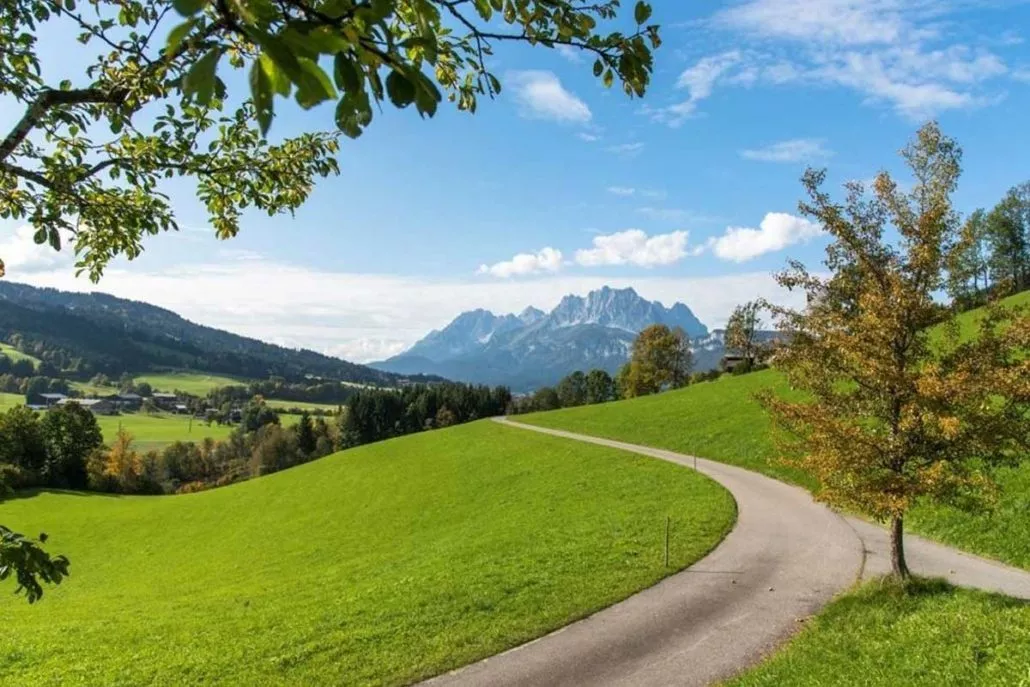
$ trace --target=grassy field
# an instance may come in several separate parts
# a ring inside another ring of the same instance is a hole
[[[166,414],[127,413],[111,416],[98,415],[97,419],[104,437],[105,442],[110,443],[114,438],[120,426],[134,436],[134,447],[143,451],[159,448],[176,441],[201,442],[204,438],[225,439],[234,427],[227,425],[209,424],[185,415]]]
[[[305,402],[275,399],[265,399],[266,405],[276,408],[308,410],[309,411],[320,410],[335,413],[342,404],[334,404]]]
[[[15,406],[25,405],[26,400],[25,396],[21,394],[8,393],[0,393],[0,411],[5,411]]]
[[[35,357],[24,353],[18,350],[9,344],[5,343],[0,343],[0,353],[5,355],[13,361],[24,360],[28,360],[38,367],[41,361]]]
[[[72,576],[34,607],[8,593],[0,594],[0,682],[13,685],[91,684],[403,684],[453,668],[533,638],[621,599],[704,556],[731,528],[736,511],[730,495],[708,479],[679,466],[607,449],[481,422],[364,446],[257,480],[191,495],[135,497],[46,492],[2,503],[4,525],[50,533],[48,548],[70,556]],[[671,567],[663,566],[665,517],[672,516]]]
[[[777,461],[771,436],[769,419],[754,398],[756,392],[767,388],[789,397],[792,393],[781,374],[770,370],[736,377],[728,376],[675,391],[623,401],[520,416],[519,421],[670,449],[737,465],[813,489],[818,485],[811,476]],[[1022,467],[1001,469],[997,475],[1002,491],[994,512],[971,516],[951,508],[924,505],[915,508],[905,520],[909,528],[960,548],[1030,569],[1030,463],[1030,459]],[[970,335],[979,313],[975,311],[962,316],[963,331]],[[1030,303],[1030,291],[1006,300],[1008,304]]]
[[[832,602],[784,649],[756,669],[728,683],[730,687],[803,686],[819,687],[836,686],[892,687],[896,685],[936,687],[976,685],[1030,686],[1030,604],[998,595],[952,588],[940,581],[917,581],[905,589],[886,581],[874,581]]]
[[[134,381],[138,383],[143,382],[149,383],[153,389],[164,392],[180,391],[202,397],[215,388],[227,386],[245,384],[246,382],[228,377],[201,373],[183,372],[170,372],[161,374],[149,374],[136,377]]]

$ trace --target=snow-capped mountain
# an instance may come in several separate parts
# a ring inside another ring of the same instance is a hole
[[[463,313],[441,330],[431,332],[404,353],[371,366],[382,370],[407,374],[418,372],[438,374],[454,380],[493,384],[505,384],[520,392],[555,382],[572,371],[600,368],[613,373],[627,360],[632,341],[640,330],[654,323],[683,328],[690,338],[706,338],[710,333],[685,304],[678,303],[667,309],[660,302],[643,300],[632,288],[618,289],[603,287],[584,296],[567,295],[549,314],[530,306],[518,315],[496,315],[483,309]]]

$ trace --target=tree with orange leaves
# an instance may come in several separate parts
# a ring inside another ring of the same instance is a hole
[[[921,498],[975,510],[989,504],[996,489],[993,468],[1017,461],[1030,450],[1030,316],[1030,312],[989,305],[975,335],[963,339],[953,309],[935,299],[945,285],[947,267],[965,244],[950,198],[960,173],[961,149],[930,122],[901,153],[915,179],[910,191],[903,191],[887,172],[879,174],[867,195],[860,183],[848,183],[845,203],[839,205],[821,188],[826,173],[809,169],[803,180],[811,200],[801,205],[802,212],[820,223],[832,239],[827,251],[828,278],[811,274],[797,261],[777,278],[782,286],[803,291],[809,300],[806,309],[772,308],[789,344],[775,359],[793,387],[808,392],[807,400],[792,402],[768,393],[761,400],[784,431],[778,438],[786,458],[820,478],[819,498],[834,506],[857,510],[890,524],[893,575],[908,578],[903,545],[903,518]]]

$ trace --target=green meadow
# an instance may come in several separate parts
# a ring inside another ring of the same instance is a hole
[[[144,451],[158,448],[177,441],[192,442],[200,442],[209,437],[213,439],[225,439],[235,427],[227,425],[210,424],[187,415],[160,413],[150,414],[139,412],[109,416],[98,414],[97,419],[106,443],[111,443],[121,427],[133,436],[135,448]]]
[[[297,409],[311,411],[320,410],[333,413],[337,412],[343,404],[320,403],[296,401],[276,399],[264,399],[267,405],[274,408],[291,409]]]
[[[166,373],[140,375],[133,380],[137,383],[146,382],[154,389],[165,392],[181,391],[193,395],[203,397],[216,388],[227,386],[244,384],[247,382],[228,377],[203,373],[185,372],[168,372]]]
[[[962,687],[970,685],[1022,686],[1030,684],[1030,604],[999,595],[951,587],[940,581],[918,579],[904,588],[885,580],[871,582],[831,603],[784,648],[763,664],[728,683],[728,687],[763,687],[768,686],[821,687],[861,685],[865,687]]]
[[[15,362],[19,360],[27,360],[33,363],[33,365],[38,366],[41,361],[37,358],[31,355],[25,354],[9,344],[5,343],[0,343],[0,352]]]
[[[24,395],[11,393],[0,393],[0,411],[5,411],[16,406],[25,405],[26,399]]]
[[[404,684],[454,668],[534,638],[617,601],[698,560],[721,540],[735,522],[735,504],[726,490],[690,470],[657,460],[483,422],[366,445],[259,479],[191,495],[138,497],[52,492],[28,494],[0,505],[5,525],[51,533],[47,548],[70,556],[72,576],[33,607],[8,593],[0,596],[0,682],[11,685],[224,683],[239,684]],[[665,518],[672,517],[671,566],[664,565]]]

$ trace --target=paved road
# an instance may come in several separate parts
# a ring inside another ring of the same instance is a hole
[[[802,620],[818,611],[830,598],[863,577],[889,570],[886,532],[871,524],[841,516],[812,500],[808,492],[741,468],[696,458],[697,469],[726,487],[736,499],[739,517],[735,528],[712,553],[686,570],[611,607],[535,641],[423,683],[429,687],[618,686],[706,685],[727,678],[758,661],[799,629]],[[995,564],[909,535],[906,541],[910,567],[918,574],[946,577],[956,584],[980,587],[1030,599],[1030,573]],[[695,458],[669,451],[497,419],[507,425],[634,452],[693,467]]]

